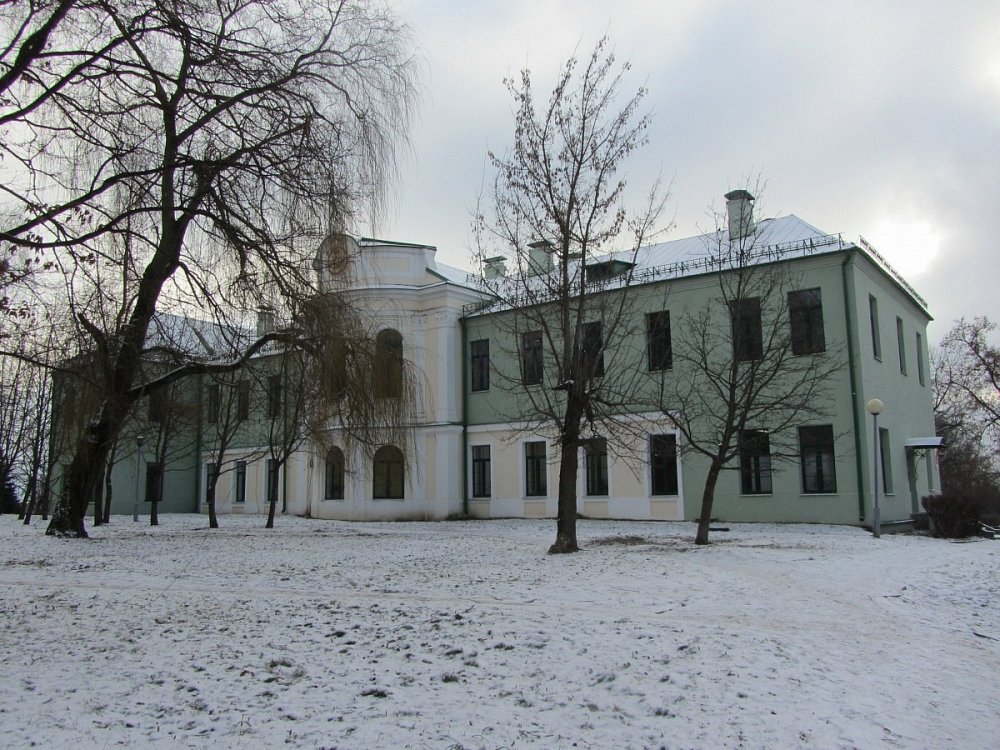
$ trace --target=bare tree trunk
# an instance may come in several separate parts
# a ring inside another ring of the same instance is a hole
[[[213,476],[209,477],[207,492],[207,500],[209,519],[209,524],[211,529],[215,529],[219,528],[218,519],[216,509],[216,495],[217,473],[216,471]]]
[[[50,535],[83,538],[87,537],[84,521],[89,500],[93,496],[94,488],[100,480],[110,447],[110,441],[88,440],[90,436],[107,428],[107,420],[103,420],[100,424],[92,426],[78,443],[76,451],[63,477],[63,485],[59,500],[45,534]]]
[[[105,489],[103,515],[103,523],[108,524],[110,520],[112,500],[113,486],[112,478],[113,474],[113,463],[109,460],[105,474]]]
[[[564,448],[560,460],[558,495],[558,507],[556,540],[548,550],[549,554],[569,553],[579,551],[576,530],[576,487],[578,471],[576,448]]]
[[[158,526],[158,502],[155,497],[151,503],[150,512],[150,526]]]
[[[17,518],[22,521],[31,514],[34,504],[34,500],[36,492],[37,478],[36,474],[32,473],[29,478],[27,489],[24,500],[22,504]]]
[[[709,545],[709,534],[712,508],[714,501],[714,493],[718,478],[722,469],[722,462],[716,456],[711,463],[703,491],[702,503],[695,543],[699,545]]]
[[[577,447],[579,440],[579,427],[583,412],[583,402],[570,390],[568,397],[564,430],[560,443],[560,462],[558,492],[557,533],[555,542],[548,550],[549,554],[569,553],[579,551],[576,530],[577,508],[577,493],[576,489],[578,473]]]

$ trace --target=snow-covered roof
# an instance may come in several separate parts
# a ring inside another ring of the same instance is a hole
[[[786,250],[782,257],[791,257],[807,254],[810,247],[833,245],[841,240],[838,236],[829,235],[794,215],[760,220],[753,237],[748,243],[755,249],[782,247]],[[637,257],[639,268],[648,269],[703,259],[728,240],[727,230],[719,231],[672,240],[641,248]],[[611,257],[622,258],[627,253],[614,253]]]
[[[859,248],[925,310],[926,302],[890,264],[861,237],[857,244],[845,240],[838,234],[827,234],[797,216],[790,215],[758,221],[752,235],[746,239],[733,239],[731,247],[741,247],[748,254],[742,259],[754,263],[766,263],[833,252],[852,247]],[[731,245],[727,229],[668,241],[640,248],[633,258],[632,251],[620,251],[593,258],[586,263],[587,272],[605,270],[610,264],[635,265],[631,278],[633,283],[645,283],[715,272],[729,266],[727,262],[719,260],[719,250]],[[493,304],[467,305],[466,314],[493,310]],[[613,286],[614,274],[601,277]]]
[[[151,321],[146,338],[146,349],[162,347],[198,358],[211,358],[229,351],[233,348],[233,342],[242,336],[238,330],[221,326],[213,322],[166,312],[157,312]]]

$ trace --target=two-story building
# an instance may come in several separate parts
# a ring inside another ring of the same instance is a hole
[[[388,371],[403,361],[411,378],[413,402],[402,444],[365,449],[342,438],[338,424],[331,424],[323,441],[304,440],[281,465],[269,458],[264,430],[229,445],[214,496],[220,513],[264,513],[270,496],[277,492],[282,512],[321,518],[371,520],[555,516],[558,449],[551,425],[532,418],[524,399],[525,368],[538,367],[536,388],[552,388],[531,337],[515,336],[505,321],[512,311],[491,304],[479,277],[437,262],[432,246],[335,235],[319,248],[316,267],[321,290],[348,289],[354,304],[368,317]],[[871,524],[876,458],[883,523],[908,521],[922,497],[938,488],[926,327],[930,319],[925,302],[871,246],[825,233],[792,215],[753,223],[754,263],[780,269],[789,284],[783,316],[763,325],[786,326],[802,357],[836,353],[819,417],[786,428],[788,434],[768,436],[765,423],[746,431],[744,448],[719,481],[713,515],[723,520]],[[708,461],[687,448],[674,420],[679,407],[656,397],[666,379],[682,375],[671,350],[686,312],[711,305],[722,274],[735,272],[711,261],[710,246],[720,235],[677,239],[645,248],[632,258],[601,258],[591,270],[604,276],[631,263],[630,308],[635,324],[622,331],[604,330],[604,348],[618,352],[607,365],[632,369],[639,377],[628,415],[634,428],[579,450],[578,512],[589,517],[679,520],[697,517]],[[188,384],[202,423],[185,433],[192,444],[174,463],[154,467],[163,474],[163,510],[203,511],[214,446],[205,415],[217,418],[219,393],[207,381]],[[129,514],[138,491],[139,505],[146,509],[149,455],[121,461],[114,473],[114,511]],[[246,419],[265,423],[273,407],[264,392],[242,396]],[[868,402],[875,397],[885,403],[878,420],[878,450]],[[767,447],[780,438],[795,449],[771,456]],[[749,210],[753,197],[740,191],[740,211]]]

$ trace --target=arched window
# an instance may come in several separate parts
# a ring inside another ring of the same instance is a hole
[[[383,446],[374,454],[373,477],[373,499],[404,499],[404,459],[402,451],[394,446]]]
[[[391,329],[386,329],[379,332],[376,338],[374,385],[375,396],[381,398],[393,398],[401,396],[402,392],[403,360],[403,347],[402,336],[398,331]]]
[[[344,499],[344,486],[345,464],[343,451],[339,447],[333,446],[327,454],[325,469],[325,499]]]

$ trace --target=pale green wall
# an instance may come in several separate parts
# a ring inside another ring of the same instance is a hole
[[[911,506],[903,439],[934,435],[926,347],[926,324],[929,317],[859,250],[846,250],[788,261],[791,274],[789,289],[821,288],[827,352],[839,352],[840,366],[831,383],[827,417],[808,420],[802,424],[832,424],[835,437],[837,492],[830,495],[802,494],[798,460],[775,460],[772,495],[741,495],[737,461],[722,476],[716,489],[713,515],[725,520],[859,523],[858,445],[860,444],[866,524],[871,521],[871,423],[869,415],[857,413],[860,435],[855,432],[855,406],[879,393],[888,406],[879,426],[890,429],[894,494],[882,501],[882,520],[908,519]],[[507,311],[467,318],[466,342],[489,337],[493,367],[490,391],[472,394],[466,366],[467,413],[469,425],[495,425],[527,418],[525,393],[517,382],[518,368],[516,337],[511,335],[509,319],[517,313]],[[633,321],[624,332],[603,332],[608,350],[618,347],[628,365],[646,370],[644,313],[665,309],[671,312],[672,337],[675,341],[683,313],[717,303],[717,280],[713,274],[652,283],[634,290]],[[708,460],[689,452],[682,457],[685,517],[697,517]],[[879,297],[883,350],[882,363],[872,359],[868,320],[868,293]],[[906,333],[908,376],[900,374],[896,352],[896,316],[902,317]],[[639,411],[656,409],[657,375],[649,376],[646,396],[637,399]],[[920,331],[924,344],[925,385],[920,387],[916,372],[915,333]],[[859,393],[852,399],[848,349],[849,326],[854,329],[854,359]],[[917,474],[918,493],[927,494],[926,472],[922,464]],[[551,362],[546,362],[546,383],[551,383]],[[845,297],[853,312],[849,323]]]

